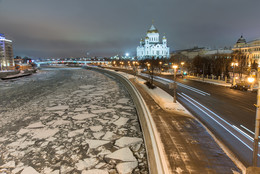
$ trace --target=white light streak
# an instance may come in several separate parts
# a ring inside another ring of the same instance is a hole
[[[254,150],[242,140],[234,134],[227,128],[214,118],[206,112],[200,108],[200,107],[195,104],[190,100],[186,97],[178,93],[178,95],[179,95],[189,102],[194,106],[200,110],[202,112],[208,116],[218,124],[232,135],[243,144],[249,149],[252,151]],[[183,93],[182,93],[182,94],[186,95]],[[260,156],[259,153],[258,156]]]
[[[220,117],[216,114],[201,104],[187,95],[183,93],[182,94],[178,93],[178,94],[202,112],[208,116],[223,128],[238,140],[250,150],[253,151],[253,149],[246,143],[242,140],[230,130],[222,124],[217,120],[210,115],[205,111],[202,109],[203,108],[214,115],[230,126],[233,127],[236,131],[240,132],[240,134],[244,136],[248,139],[250,136],[245,133],[241,130],[237,131],[239,130],[237,129],[239,128],[234,128],[235,127],[229,123],[222,118]],[[203,107],[201,108],[199,106]],[[259,153],[258,156],[260,156]]]

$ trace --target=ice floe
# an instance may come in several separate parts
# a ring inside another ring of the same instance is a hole
[[[88,143],[90,148],[96,148],[105,144],[110,143],[110,141],[100,140],[96,140],[86,139],[86,141],[85,139],[86,143]]]
[[[136,159],[133,155],[132,151],[127,147],[125,148],[123,148],[116,151],[112,153],[105,156],[105,158],[114,159],[124,161],[134,161],[135,163]]]
[[[83,114],[79,114],[77,115],[72,117],[73,119],[78,120],[82,120],[94,117],[98,116],[97,115],[89,113],[81,113]]]
[[[133,144],[136,144],[142,142],[142,139],[141,138],[131,137],[121,137],[120,139],[116,140],[115,145],[120,147],[124,147],[129,146]]]
[[[126,162],[117,164],[117,165],[116,167],[119,174],[131,174],[133,170],[134,169],[138,166],[138,162],[136,161],[134,162]]]

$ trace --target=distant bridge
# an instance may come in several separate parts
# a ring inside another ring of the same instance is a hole
[[[111,61],[94,60],[50,60],[48,61],[36,61],[33,63],[37,64],[38,68],[39,67],[43,64],[48,64],[52,65],[61,64],[81,64],[85,65],[90,64],[99,64],[97,65],[105,64],[109,64]]]

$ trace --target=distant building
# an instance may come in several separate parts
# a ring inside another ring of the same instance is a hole
[[[245,55],[248,67],[249,66],[251,66],[254,62],[258,64],[259,66],[260,62],[260,38],[252,41],[246,42],[246,40],[241,36],[236,43],[233,48],[233,51],[238,51]]]
[[[7,40],[4,35],[5,34],[0,34],[0,70],[3,70],[14,69],[14,62],[13,53],[12,42],[11,40]]]
[[[140,44],[137,48],[137,58],[140,59],[151,58],[153,57],[158,58],[156,57],[163,58],[169,58],[170,56],[170,49],[171,48],[167,47],[167,40],[165,36],[163,36],[162,41],[161,43],[159,40],[159,33],[157,29],[156,29],[153,24],[147,32],[147,34],[144,41],[143,39],[140,40]]]
[[[207,57],[215,57],[215,58],[219,55],[225,55],[227,59],[228,58],[231,58],[232,50],[227,48],[221,49],[210,49],[203,47],[193,47],[195,48],[180,50],[178,50],[171,54],[171,56],[176,56],[184,58],[192,59],[196,57],[196,56]]]
[[[224,56],[226,58],[231,58],[232,56],[233,51],[231,49],[225,48],[223,49],[219,49],[207,50],[204,54],[203,56],[207,56],[208,58],[210,56],[214,58],[218,58],[218,56],[222,57]]]
[[[185,58],[192,59],[197,56],[201,56],[204,55],[207,50],[208,49],[206,49],[203,47],[194,47],[194,48],[179,50],[174,51],[176,52],[171,53],[171,56],[173,56],[177,55]]]

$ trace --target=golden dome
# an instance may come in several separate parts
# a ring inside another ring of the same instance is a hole
[[[145,39],[149,39],[148,35],[146,38],[145,36]]]
[[[158,32],[157,28],[156,30],[148,30],[147,33],[158,33]]]

